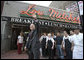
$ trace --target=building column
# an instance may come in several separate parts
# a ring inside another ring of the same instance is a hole
[[[11,45],[11,32],[12,34],[11,29],[10,25],[11,27],[10,23],[9,23],[6,21],[1,21],[1,53],[4,53],[10,50],[10,45],[11,47],[10,43]]]
[[[4,3],[4,1],[1,1],[1,14],[2,14]]]

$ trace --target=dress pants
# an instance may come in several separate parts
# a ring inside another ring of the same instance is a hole
[[[40,59],[40,50],[34,51],[30,49],[29,51],[28,49],[28,55],[29,59]]]
[[[53,50],[50,48],[48,48],[49,59],[53,59],[54,58],[53,54]]]
[[[70,48],[67,48],[65,49],[66,53],[66,59],[72,59],[72,52]]]
[[[45,58],[46,54],[46,50],[45,46],[42,46],[42,56],[44,56]]]

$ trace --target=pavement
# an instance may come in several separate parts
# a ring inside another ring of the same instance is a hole
[[[22,54],[18,54],[17,51],[18,50],[14,50],[10,51],[4,54],[1,54],[1,59],[28,59],[28,54],[27,56],[26,52],[22,52]],[[44,57],[40,56],[40,59],[48,59],[48,57]]]

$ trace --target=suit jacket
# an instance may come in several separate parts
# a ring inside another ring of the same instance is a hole
[[[40,41],[39,41],[39,22],[36,19],[34,24],[35,24],[35,30],[32,31],[29,33],[29,39],[26,45],[27,49],[29,44],[31,45],[31,50],[35,52],[38,51],[40,49]],[[31,43],[31,44],[30,43]]]

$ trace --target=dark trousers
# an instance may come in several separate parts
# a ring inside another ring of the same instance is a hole
[[[46,50],[46,56],[49,56],[48,49],[47,47]]]
[[[45,46],[42,46],[42,56],[46,57],[44,56],[46,56],[46,51]]]
[[[35,51],[32,51],[31,49],[29,50],[28,51],[28,55],[29,59],[40,59],[40,51],[39,50]]]
[[[29,59],[34,59],[34,56],[32,51],[30,50],[29,49],[28,54]]]
[[[66,59],[72,59],[72,53],[71,49],[67,48],[65,49],[66,55]]]
[[[56,48],[54,46],[53,52],[53,56],[57,55],[56,54]]]
[[[53,54],[53,50],[50,48],[48,48],[49,59],[53,59],[54,58]]]

